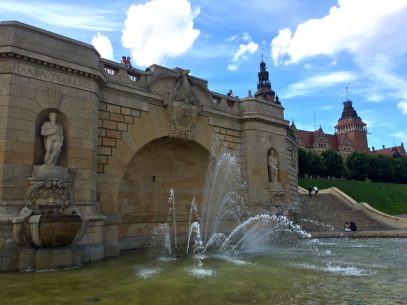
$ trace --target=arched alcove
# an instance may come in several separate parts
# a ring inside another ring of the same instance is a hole
[[[60,111],[54,108],[49,108],[42,111],[38,114],[36,118],[35,129],[35,134],[34,161],[34,165],[40,165],[44,164],[44,157],[46,153],[44,143],[44,138],[41,134],[41,127],[45,122],[49,121],[49,114],[52,112],[56,113],[56,122],[62,127],[63,131],[64,139],[62,149],[60,154],[56,165],[60,166],[67,167],[67,150],[69,138],[68,131],[69,130],[67,117]]]
[[[118,197],[118,208],[122,220],[119,233],[119,238],[147,235],[151,233],[151,229],[156,225],[167,221],[169,208],[168,201],[169,192],[172,187],[175,193],[177,224],[180,232],[186,232],[191,201],[195,195],[197,203],[202,203],[209,153],[205,148],[195,142],[165,137],[153,141],[147,144],[138,151],[129,163],[125,171],[120,185]]]

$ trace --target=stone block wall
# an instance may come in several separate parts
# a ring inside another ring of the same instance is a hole
[[[98,152],[98,173],[104,173],[104,165],[108,164],[109,158],[112,154],[112,150],[117,146],[117,140],[122,139],[123,132],[127,132],[130,125],[134,125],[135,120],[141,116],[141,111],[133,108],[101,102],[99,104],[99,110],[98,133],[99,131],[98,144],[99,147]]]

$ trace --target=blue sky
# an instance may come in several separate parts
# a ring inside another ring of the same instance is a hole
[[[407,0],[261,0],[253,1],[219,0],[83,1],[18,1],[0,0],[0,20],[16,20],[73,38],[94,45],[103,57],[119,61],[122,55],[130,55],[134,66],[142,69],[154,63],[170,67],[180,67],[190,69],[192,75],[208,80],[210,90],[225,93],[230,89],[240,97],[246,96],[248,89],[255,91],[262,49],[272,85],[285,108],[285,119],[294,120],[298,128],[314,130],[314,112],[316,127],[322,126],[325,132],[332,133],[342,110],[342,103],[346,98],[345,87],[349,87],[349,96],[362,119],[367,123],[369,146],[376,147],[398,145],[402,142],[407,143],[407,33]]]

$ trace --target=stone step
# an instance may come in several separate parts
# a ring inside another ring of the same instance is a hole
[[[351,221],[355,223],[360,231],[388,230],[393,228],[390,226],[377,221],[373,219],[363,212],[363,210],[356,210],[352,208],[340,199],[332,194],[317,194],[319,195],[310,197],[307,195],[301,195],[301,200],[303,204],[303,217],[315,222],[316,223],[308,222],[303,222],[304,229],[311,231],[343,231],[344,225],[346,221]]]

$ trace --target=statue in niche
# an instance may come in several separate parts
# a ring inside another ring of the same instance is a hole
[[[273,149],[271,149],[268,154],[267,160],[268,162],[268,168],[269,182],[273,183],[277,183],[278,181],[278,159],[276,153]]]
[[[49,121],[44,123],[41,128],[41,134],[44,138],[44,144],[46,153],[44,159],[44,165],[50,166],[55,165],[57,161],[60,154],[63,143],[64,138],[63,137],[63,130],[61,126],[56,121],[56,116],[57,116],[55,112],[51,112],[49,115]]]

